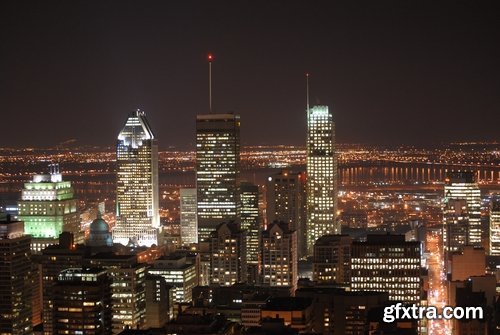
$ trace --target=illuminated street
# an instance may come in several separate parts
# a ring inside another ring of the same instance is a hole
[[[428,300],[429,306],[437,306],[440,313],[443,307],[447,304],[447,294],[444,267],[442,244],[442,235],[434,231],[430,231],[427,236],[427,244],[430,255],[428,260],[429,272],[429,296]],[[451,334],[451,324],[449,320],[429,320],[429,335],[435,335]]]

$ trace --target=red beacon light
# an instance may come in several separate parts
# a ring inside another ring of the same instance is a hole
[[[207,58],[210,63],[213,59],[213,55],[212,54],[208,54]]]

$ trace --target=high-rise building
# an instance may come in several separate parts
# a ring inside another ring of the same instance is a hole
[[[197,199],[198,231],[198,241],[210,241],[210,235],[220,223],[238,219],[239,210],[239,186],[240,164],[240,116],[235,114],[208,114],[197,116],[196,125],[196,177]]]
[[[31,271],[30,252],[30,236],[24,234],[24,227],[22,221],[12,220],[10,215],[1,215],[0,220],[0,326],[0,334],[8,334],[17,335],[32,334],[32,311],[31,307],[32,295],[30,269]]]
[[[284,170],[279,173],[269,177],[268,178],[266,197],[267,203],[267,222],[270,223],[276,221],[288,222],[290,229],[297,231],[298,255],[299,259],[303,257],[307,254],[306,203],[306,178],[304,173],[296,173],[286,170]]]
[[[467,244],[477,246],[481,246],[482,237],[481,224],[481,193],[477,181],[475,172],[471,171],[452,171],[447,173],[444,189],[444,195],[445,199],[459,199],[466,200],[468,217],[468,239]]]
[[[125,245],[131,241],[142,246],[150,246],[158,243],[158,230],[160,226],[159,211],[158,158],[158,151],[156,139],[146,118],[144,112],[137,110],[129,115],[125,125],[118,135],[117,148],[117,186],[116,197],[117,221],[116,226],[113,230],[113,241]]]
[[[19,213],[19,219],[25,222],[25,233],[32,236],[31,249],[34,254],[39,253],[49,245],[57,244],[59,235],[63,232],[69,232],[73,234],[75,243],[83,243],[84,234],[81,229],[77,200],[74,196],[74,190],[70,181],[63,181],[59,168],[57,164],[50,164],[50,174],[34,175],[32,181],[25,183],[22,192],[21,199],[18,203]]]
[[[467,210],[467,201],[464,199],[455,199],[451,198],[445,200],[443,212],[443,239],[444,251],[451,252],[461,251],[467,244],[468,238],[469,218]]]
[[[259,237],[262,224],[259,209],[259,190],[258,186],[247,182],[243,182],[240,187],[241,193],[240,192],[241,206],[240,215],[241,229],[246,232],[246,261],[248,266],[255,270],[255,275],[259,260]]]
[[[232,222],[230,223],[222,223],[218,225],[216,229],[211,235],[210,248],[211,252],[210,269],[210,280],[211,284],[223,286],[230,286],[236,283],[242,282],[246,282],[247,278],[246,249],[246,239],[245,232],[240,229],[236,223]]]
[[[106,269],[112,281],[111,289],[112,321],[113,334],[117,334],[127,328],[138,329],[144,327],[146,308],[145,287],[146,265],[138,262],[136,255],[121,255],[110,253],[101,253],[85,258],[86,266]]]
[[[347,235],[326,235],[319,238],[314,245],[313,262],[313,281],[322,284],[341,284],[348,285],[351,281],[351,256],[352,238]]]
[[[188,260],[186,256],[173,254],[174,255],[164,256],[154,261],[153,266],[148,269],[148,274],[159,276],[163,277],[167,285],[172,286],[173,294],[173,302],[178,304],[181,303],[190,303],[192,300],[192,291],[194,287],[198,285],[197,268],[195,261],[194,263]]]
[[[340,224],[336,221],[337,203],[337,163],[334,139],[335,139],[335,133],[333,117],[327,106],[315,106],[311,108],[307,107],[307,183],[307,251],[310,256],[313,252],[313,246],[317,239],[324,235],[333,234],[340,234]]]
[[[183,245],[193,244],[198,242],[198,236],[197,213],[197,201],[196,188],[180,188],[180,227],[181,241]]]
[[[149,274],[146,277],[146,321],[145,328],[159,328],[164,326],[169,321],[170,315],[170,311],[172,308],[172,301],[170,301],[171,293],[170,291],[172,287],[168,285],[163,277]]]
[[[282,222],[272,222],[262,234],[262,284],[272,286],[290,286],[294,293],[297,286],[298,272],[297,241],[296,231],[289,229],[288,223]]]
[[[58,276],[60,272],[68,268],[76,268],[81,266],[85,255],[84,249],[75,247],[71,233],[62,233],[59,238],[59,244],[49,246],[42,251],[42,276],[43,298],[43,335],[54,335],[54,297],[57,291],[54,286],[57,281]]]
[[[500,199],[497,198],[492,200],[490,207],[490,219],[489,223],[490,230],[489,234],[490,238],[488,239],[490,240],[489,255],[500,256]]]
[[[420,242],[414,241],[409,242],[405,241],[404,235],[368,235],[366,241],[354,241],[352,245],[351,272],[351,287],[352,291],[369,291],[388,292],[390,300],[416,304],[420,304],[422,294],[421,271],[421,247]]]
[[[111,318],[112,314],[111,305],[111,282],[106,271],[101,269],[93,268],[70,268],[62,271],[58,276],[57,281],[54,287],[57,292],[54,297],[54,334],[75,334],[98,335],[112,335],[112,327]]]

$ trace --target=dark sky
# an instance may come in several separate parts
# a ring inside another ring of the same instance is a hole
[[[429,144],[460,140],[500,140],[500,12],[487,2],[477,1],[269,1],[171,1],[21,1],[0,1],[0,60],[1,146],[49,146],[74,138],[81,144],[112,146],[129,112],[137,108],[145,110],[161,147],[194,148],[195,115],[208,112],[208,72],[206,54],[213,51],[213,95],[215,112],[235,111],[242,116],[242,144],[305,144],[305,72],[311,73],[311,102],[329,105],[333,110],[339,142],[379,144]]]

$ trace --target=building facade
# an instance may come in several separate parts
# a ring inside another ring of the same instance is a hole
[[[272,222],[262,234],[262,284],[272,286],[290,286],[294,293],[297,286],[298,274],[297,239],[296,231],[289,229],[288,223],[282,222]]]
[[[351,291],[369,291],[388,292],[390,300],[416,304],[420,304],[422,293],[421,264],[421,247],[420,242],[414,241],[406,242],[403,235],[368,235],[366,242],[358,241],[354,241],[352,245],[351,272]]]
[[[322,284],[340,284],[349,285],[351,281],[351,260],[352,238],[347,235],[326,235],[319,238],[314,245],[313,262],[313,281]]]
[[[11,220],[10,215],[0,217],[0,324],[0,334],[8,334],[17,335],[32,334],[32,309],[31,305],[32,299],[31,276],[30,245],[30,237],[24,234],[23,221]]]
[[[290,229],[297,231],[298,255],[299,259],[307,255],[306,203],[306,177],[304,173],[296,173],[286,170],[284,170],[279,173],[268,177],[266,196],[267,204],[267,222],[270,223],[276,221],[288,222]]]
[[[130,242],[143,246],[150,246],[158,243],[158,231],[160,226],[159,211],[158,166],[158,153],[157,142],[144,112],[138,110],[129,115],[125,125],[118,135],[117,146],[117,158],[116,162],[117,174],[116,207],[117,221],[116,226],[113,230],[113,242],[126,245]]]
[[[468,239],[467,244],[475,246],[481,246],[482,237],[481,222],[481,193],[477,181],[476,173],[472,171],[452,171],[447,173],[444,189],[444,195],[445,199],[460,199],[466,201],[469,225],[468,223]]]
[[[490,230],[489,232],[490,239],[489,255],[500,256],[500,199],[497,198],[492,200],[490,207],[490,217],[489,224]]]
[[[332,113],[331,114],[327,106],[315,106],[310,109],[308,105],[307,116],[307,174],[307,251],[310,256],[313,252],[313,246],[317,239],[324,235],[333,234],[340,234],[340,225],[337,221],[337,163],[335,145],[335,131]]]
[[[188,245],[198,243],[198,235],[197,212],[197,199],[196,188],[180,188],[180,225],[181,243],[184,245]]]
[[[32,243],[31,248],[33,253],[40,253],[47,245],[57,244],[59,235],[63,232],[69,232],[73,234],[76,243],[83,243],[84,234],[81,230],[80,219],[78,209],[78,202],[74,195],[74,190],[70,181],[63,181],[62,175],[59,171],[58,165],[50,164],[50,174],[34,175],[32,181],[25,183],[22,192],[21,199],[18,203],[19,213],[19,219],[25,222],[25,233],[32,236]]]
[[[64,270],[59,274],[55,286],[56,294],[54,300],[54,333],[59,335],[68,334],[105,335],[112,335],[112,326],[111,319],[112,315],[111,304],[111,282],[105,270],[93,268],[70,268]]]
[[[443,239],[444,251],[451,252],[461,251],[468,243],[469,236],[468,232],[469,226],[469,219],[467,207],[467,201],[464,199],[445,199],[443,214]]]
[[[247,182],[241,183],[240,192],[241,207],[240,214],[240,225],[242,230],[246,231],[246,259],[247,265],[257,267],[259,263],[259,239],[262,225],[259,207],[259,190],[258,186]]]
[[[239,187],[240,165],[240,116],[235,114],[208,114],[197,116],[196,123],[196,177],[197,199],[198,233],[199,241],[210,241],[210,235],[220,223],[238,219],[239,211]]]
[[[246,249],[246,237],[245,232],[240,229],[236,223],[221,223],[212,234],[210,245],[211,254],[210,257],[210,283],[215,285],[224,286],[230,286],[236,283],[242,282],[246,282],[247,278]]]

